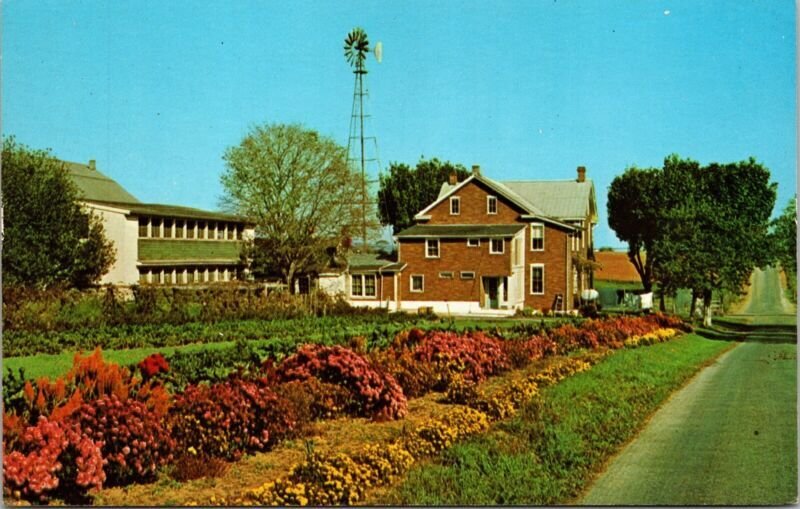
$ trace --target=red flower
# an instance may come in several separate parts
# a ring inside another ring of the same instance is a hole
[[[138,364],[138,367],[144,379],[147,380],[160,373],[167,373],[169,370],[169,364],[160,352],[147,357]]]

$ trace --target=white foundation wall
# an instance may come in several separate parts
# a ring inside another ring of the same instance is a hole
[[[83,204],[102,220],[105,235],[112,243],[115,250],[115,260],[108,272],[101,277],[100,284],[130,285],[138,283],[138,270],[137,266],[138,254],[138,219],[134,217],[125,217],[128,211],[91,203]]]
[[[376,309],[380,308],[387,309],[390,311],[397,311],[397,307],[395,302],[390,300],[382,300],[353,300],[351,299],[347,301],[351,306],[356,307],[363,307]]]
[[[495,309],[489,310],[481,307],[479,302],[469,301],[403,301],[400,306],[400,311],[411,311],[415,312],[420,308],[427,307],[431,307],[434,313],[441,315],[467,315],[471,314],[486,315],[488,314],[502,316],[515,314],[516,309]]]

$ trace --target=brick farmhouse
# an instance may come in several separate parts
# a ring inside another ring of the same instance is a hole
[[[442,186],[437,200],[415,216],[416,224],[395,234],[398,247],[397,260],[384,259],[376,255],[356,255],[350,258],[346,272],[335,274],[320,274],[320,287],[332,293],[344,291],[350,304],[411,311],[429,307],[438,313],[469,314],[510,314],[520,309],[567,311],[574,309],[581,291],[592,286],[593,228],[598,220],[593,183],[585,178],[585,167],[579,167],[577,179],[566,181],[496,181],[481,174],[479,166],[474,166],[472,175],[458,183],[454,175]]]

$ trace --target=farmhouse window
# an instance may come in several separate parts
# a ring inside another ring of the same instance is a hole
[[[364,275],[364,284],[365,296],[370,297],[376,297],[376,279],[375,275]]]
[[[538,295],[544,294],[544,264],[532,264],[530,268],[530,290],[531,294]]]
[[[497,214],[497,197],[493,196],[487,196],[487,214],[488,214],[492,215]]]
[[[444,279],[453,279],[454,275],[452,271],[442,271],[444,272],[439,272],[439,278]]]
[[[184,237],[184,229],[185,225],[184,221],[176,221],[175,226],[175,238],[179,239]]]
[[[149,282],[149,270],[144,269],[140,269],[139,272],[139,283],[141,284],[145,284]]]
[[[160,238],[161,236],[161,226],[162,222],[161,219],[153,219],[151,223],[151,237],[156,238]]]
[[[476,238],[471,238],[467,239],[467,246],[470,247],[479,247],[480,245],[480,239]]]
[[[163,237],[166,238],[172,238],[173,236],[173,220],[169,219],[165,220],[164,221],[164,226]]]
[[[217,240],[224,240],[225,236],[225,226],[227,226],[223,223],[218,223],[217,228]]]
[[[450,214],[453,215],[459,215],[460,213],[460,197],[451,197],[450,200]]]
[[[440,250],[439,239],[426,239],[426,258],[440,258]]]
[[[172,270],[170,269],[165,269],[164,272],[163,283],[166,284],[171,284],[173,283],[172,276]]]
[[[186,238],[189,239],[193,239],[195,236],[196,222],[192,221],[188,221],[187,223],[187,227]]]
[[[376,276],[373,274],[353,274],[351,277],[351,296],[356,297],[376,297]]]
[[[504,254],[504,239],[498,239],[492,238],[494,239],[490,239],[490,254]]]
[[[536,251],[544,251],[544,225],[540,223],[532,223],[531,226],[531,250]]]
[[[149,218],[141,218],[141,216],[138,220],[139,226],[139,238],[147,238],[149,235]]]
[[[420,293],[424,291],[424,275],[410,275],[410,288],[411,292]]]
[[[243,225],[237,225],[236,228],[236,239],[238,240],[242,240],[243,236]]]
[[[205,239],[206,237],[206,224],[204,221],[200,221],[199,223],[198,221],[198,227],[197,238],[200,239]]]
[[[463,280],[471,280],[475,279],[475,272],[471,271],[464,271],[460,272],[460,278]]]
[[[188,268],[186,274],[186,284],[190,284],[194,283],[195,277],[195,269],[191,268]]]
[[[235,240],[235,229],[233,224],[228,224],[227,227],[227,239],[230,240]]]

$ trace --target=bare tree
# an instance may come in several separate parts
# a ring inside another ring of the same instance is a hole
[[[225,208],[253,220],[256,224],[256,236],[262,241],[255,244],[260,251],[255,258],[264,261],[272,271],[279,273],[293,291],[295,276],[313,269],[326,258],[325,248],[340,245],[350,234],[359,214],[356,192],[360,187],[360,176],[348,168],[344,149],[332,140],[300,125],[267,124],[253,128],[238,145],[227,149],[223,157],[228,167],[220,179],[227,194],[221,199]]]

